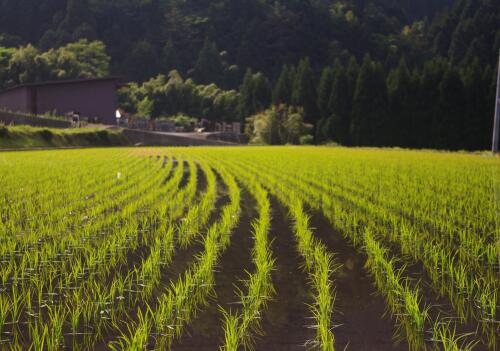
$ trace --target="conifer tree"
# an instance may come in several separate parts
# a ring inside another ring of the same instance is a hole
[[[291,104],[292,87],[293,81],[292,72],[290,68],[285,64],[282,68],[280,75],[273,90],[272,101],[274,105],[285,104]]]
[[[224,69],[220,55],[215,44],[207,37],[201,50],[200,51],[194,70],[193,77],[196,82],[200,84],[206,84],[215,83],[219,85],[224,81]]]
[[[411,142],[411,131],[412,123],[411,119],[412,111],[412,104],[411,87],[412,83],[410,74],[404,58],[403,57],[400,61],[398,66],[390,72],[387,82],[390,108],[390,129],[391,145],[406,147],[410,146]]]
[[[305,117],[307,122],[312,123],[316,123],[319,119],[319,114],[316,103],[316,90],[315,86],[314,75],[308,58],[300,60],[295,76],[292,95],[292,104],[296,106],[300,106],[304,108]]]
[[[241,85],[239,89],[240,94],[239,95],[238,109],[239,113],[239,118],[241,123],[244,124],[246,118],[254,114],[253,95],[254,90],[253,83],[253,74],[251,69],[247,69]]]
[[[372,146],[389,146],[387,124],[387,94],[385,81],[381,65],[371,61],[369,55],[366,55],[360,70],[353,102],[353,106],[350,129],[352,138],[355,145]]]
[[[459,74],[454,68],[448,68],[439,87],[439,113],[436,117],[434,134],[437,147],[443,149],[460,149],[464,147],[464,137],[463,128],[464,124],[465,102],[464,86]]]
[[[334,77],[334,70],[328,66],[323,69],[318,87],[318,96],[317,103],[319,110],[321,114],[321,118],[325,119],[329,117],[331,113],[329,102],[332,90]]]
[[[271,94],[272,96],[270,81],[260,72],[255,74],[252,78],[253,82],[252,81],[253,91],[253,113],[257,113],[266,109],[270,106],[271,102]]]
[[[161,59],[164,73],[168,73],[173,70],[177,70],[178,68],[178,60],[177,56],[176,51],[171,38],[170,38],[165,45],[162,52],[162,56]]]
[[[347,74],[343,69],[336,71],[329,101],[329,109],[331,112],[329,125],[331,126],[331,136],[334,141],[347,146],[350,142],[349,134],[350,117],[352,106],[352,101],[353,97],[349,87],[349,82]]]

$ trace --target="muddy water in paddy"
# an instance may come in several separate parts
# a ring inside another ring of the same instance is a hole
[[[190,170],[189,165],[187,161],[182,161],[183,163],[183,175],[181,181],[179,185],[179,188],[182,188],[186,186],[188,182],[190,174]]]
[[[208,306],[202,309],[190,325],[185,326],[181,339],[175,342],[172,351],[218,350],[224,337],[222,315],[219,309],[219,305],[226,309],[240,310],[239,296],[235,294],[236,287],[243,288],[242,280],[247,278],[245,271],[253,272],[254,268],[251,257],[251,252],[254,242],[251,232],[251,221],[256,217],[256,202],[247,192],[242,191],[241,203],[242,207],[240,220],[236,229],[232,232],[230,245],[222,255],[220,262],[215,273],[215,295],[209,299]]]
[[[314,330],[307,327],[314,322],[309,318],[311,314],[306,304],[312,303],[311,290],[308,285],[307,276],[302,267],[302,260],[297,251],[295,238],[291,228],[292,224],[288,217],[287,211],[273,198],[271,202],[272,214],[270,240],[273,240],[272,245],[273,256],[276,260],[275,265],[275,270],[272,275],[272,279],[276,294],[263,314],[262,327],[263,335],[257,338],[255,350],[260,351],[274,350],[283,351],[304,350],[306,342],[314,337]]]
[[[336,349],[342,350],[347,346],[347,350],[366,351],[373,351],[408,350],[408,345],[404,341],[398,344],[394,343],[395,321],[385,313],[385,300],[377,293],[372,279],[364,268],[366,258],[349,245],[339,232],[333,228],[323,214],[316,212],[311,215],[310,225],[316,235],[327,247],[329,251],[335,253],[335,262],[342,265],[334,274],[334,284],[336,292],[335,308],[332,323],[337,326],[334,330]]]

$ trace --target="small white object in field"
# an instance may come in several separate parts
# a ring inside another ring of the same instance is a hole
[[[121,171],[120,173],[119,171],[117,174],[117,179],[120,179],[122,175]]]

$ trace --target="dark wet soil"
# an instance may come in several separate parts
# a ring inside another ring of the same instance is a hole
[[[263,335],[257,338],[255,350],[260,351],[274,350],[281,351],[304,350],[307,341],[313,339],[315,334],[314,330],[308,327],[312,324],[311,314],[307,305],[312,303],[311,289],[309,287],[306,273],[302,268],[302,260],[296,249],[296,243],[287,211],[273,198],[271,202],[272,214],[270,237],[272,241],[272,251],[276,261],[272,279],[276,292],[275,298],[269,302],[267,310],[264,311],[262,325]]]
[[[334,284],[336,292],[335,308],[332,323],[335,327],[334,332],[336,349],[342,350],[371,351],[408,350],[408,345],[402,342],[398,344],[394,342],[395,322],[385,312],[385,301],[376,291],[372,279],[364,268],[366,257],[358,253],[355,248],[349,245],[339,232],[334,229],[322,213],[316,212],[311,215],[310,224],[317,236],[335,256],[335,261],[342,266],[334,273]]]
[[[182,188],[186,186],[188,182],[190,173],[190,170],[189,165],[187,161],[183,161],[183,175],[180,184],[179,183],[179,188]]]
[[[185,327],[183,335],[180,340],[174,343],[172,350],[178,351],[205,350],[218,350],[224,337],[222,315],[218,306],[235,311],[240,310],[239,297],[235,292],[237,287],[243,288],[242,280],[247,278],[246,272],[253,271],[253,265],[251,257],[251,250],[254,244],[250,225],[256,214],[256,202],[247,192],[242,191],[241,203],[242,209],[240,220],[238,225],[231,235],[231,244],[223,254],[215,274],[215,294],[210,299],[208,306],[198,313],[191,324]]]
[[[199,165],[196,166],[197,170],[197,190],[199,194],[200,194],[206,191],[207,185],[207,179],[205,174],[202,169]]]

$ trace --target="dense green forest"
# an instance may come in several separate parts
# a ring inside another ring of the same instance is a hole
[[[0,3],[0,85],[5,86],[36,80],[72,78],[113,74],[135,83],[120,93],[121,102],[129,112],[157,117],[180,113],[216,120],[252,122],[249,118],[280,104],[298,107],[304,122],[312,126],[315,142],[333,141],[347,145],[388,145],[458,149],[485,149],[489,144],[495,87],[496,62],[500,45],[500,2],[495,0],[280,0],[218,0],[207,2],[188,0],[49,0],[41,2],[30,0],[5,0]]]

